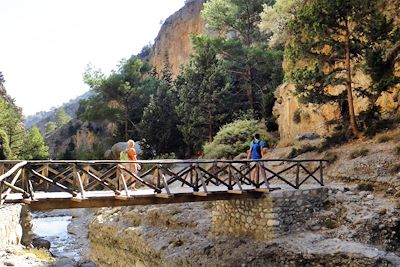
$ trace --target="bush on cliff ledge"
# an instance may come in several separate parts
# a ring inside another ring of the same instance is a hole
[[[256,133],[259,133],[263,142],[268,143],[268,137],[265,131],[262,131],[259,126],[259,123],[255,120],[237,120],[229,124],[223,126],[215,136],[213,141],[204,145],[205,158],[212,159],[217,159],[224,158],[231,159],[239,154],[247,151],[253,135]]]

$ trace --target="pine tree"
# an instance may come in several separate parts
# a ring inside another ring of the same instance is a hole
[[[35,126],[34,126],[29,130],[28,130],[27,134],[24,139],[24,144],[22,149],[22,153],[21,157],[24,159],[29,160],[33,160],[46,159],[49,157],[48,146],[45,145],[44,139],[39,129]]]
[[[71,120],[71,117],[65,112],[64,108],[60,108],[56,110],[55,114],[55,118],[57,127],[61,127],[63,125],[67,123]]]
[[[375,1],[353,0],[311,0],[301,8],[294,19],[289,24],[289,31],[292,37],[287,46],[286,52],[288,59],[297,63],[292,66],[293,71],[289,75],[296,84],[299,96],[301,101],[321,104],[331,102],[338,102],[347,105],[344,119],[349,122],[350,129],[354,136],[361,136],[357,126],[353,102],[353,97],[356,92],[360,92],[364,88],[357,88],[353,82],[353,74],[355,70],[365,58],[368,50],[373,47],[379,45],[388,33],[388,22],[379,12]],[[332,85],[344,89],[339,93],[330,94],[328,90]]]
[[[221,60],[218,59],[217,52],[210,37],[193,37],[194,51],[189,62],[177,78],[176,84],[179,95],[180,104],[177,108],[178,115],[181,121],[179,128],[183,135],[185,141],[193,150],[201,149],[203,143],[207,140],[211,142],[215,134],[221,126],[227,122],[235,109],[233,98],[232,84],[226,75],[226,70]]]
[[[234,79],[246,96],[247,100],[246,106],[258,119],[262,115],[269,120],[268,110],[271,110],[274,102],[273,92],[276,88],[272,86],[282,83],[283,73],[281,64],[282,60],[282,53],[268,47],[264,42],[268,39],[266,35],[262,34],[258,26],[261,20],[260,15],[263,9],[263,5],[270,5],[275,1],[265,0],[248,1],[242,0],[212,0],[206,2],[202,15],[209,27],[224,36],[219,48],[220,57],[226,61],[227,67],[227,73]]]
[[[150,96],[149,105],[144,109],[140,127],[141,131],[140,132],[141,136],[149,147],[150,151],[149,156],[153,156],[171,153],[179,153],[182,147],[182,136],[177,127],[179,120],[176,111],[176,107],[178,104],[178,95],[176,90],[173,86],[172,75],[168,59],[166,58],[161,75],[161,79],[156,93]],[[157,155],[151,155],[153,150]]]
[[[127,139],[139,134],[139,130],[137,126],[141,121],[143,110],[147,105],[151,94],[154,94],[158,84],[157,78],[150,76],[151,68],[148,63],[134,56],[126,60],[122,60],[117,71],[113,72],[107,77],[100,72],[89,67],[84,76],[85,82],[95,91],[95,95],[90,99],[86,101],[81,101],[82,110],[79,115],[79,118],[92,121],[107,119],[117,123],[119,128],[116,134],[117,137]]]

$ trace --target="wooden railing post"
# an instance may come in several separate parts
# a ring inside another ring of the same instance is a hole
[[[296,184],[296,189],[299,189],[300,183],[299,178],[300,180],[299,176],[300,170],[300,164],[301,163],[297,162],[296,167],[296,182],[295,180]]]
[[[229,162],[228,171],[228,181],[229,179],[228,184],[229,185],[228,188],[230,190],[234,189],[233,188],[232,181],[232,172],[231,165]]]
[[[5,200],[3,200],[3,183],[4,182],[0,181],[0,206],[2,206],[3,205]]]
[[[199,190],[199,177],[198,168],[198,164],[195,164],[194,167],[195,175],[194,190],[196,192],[200,191]]]
[[[323,161],[320,160],[319,162],[320,168],[320,181],[322,186],[324,186],[323,171]]]
[[[255,162],[256,171],[256,175],[254,183],[256,184],[256,188],[260,188],[259,187],[260,171],[262,171],[260,167],[261,162]],[[251,178],[250,180],[252,180]]]
[[[121,190],[123,186],[124,185],[119,182],[120,181],[119,178],[121,176],[122,172],[120,168],[121,168],[121,164],[119,164],[121,163],[117,164],[115,172],[116,178],[116,186],[117,190]]]
[[[48,177],[49,173],[49,169],[48,166],[49,168],[48,164],[44,164],[43,166],[42,173],[41,173],[44,177]],[[47,182],[44,188],[48,191],[50,186]]]
[[[85,186],[89,184],[89,177],[87,173],[86,172],[89,172],[90,168],[90,165],[86,164],[82,167],[84,171],[84,172],[83,172],[81,177],[83,185]],[[118,175],[117,178],[118,180]]]
[[[4,174],[5,172],[5,164],[4,163],[0,163],[0,175]]]
[[[73,184],[74,189],[75,189],[78,187],[78,183],[77,170],[78,172],[76,164],[74,162],[72,165]]]

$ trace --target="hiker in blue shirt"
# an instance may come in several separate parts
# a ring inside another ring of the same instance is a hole
[[[250,148],[248,151],[248,159],[256,160],[258,159],[262,159],[264,154],[263,148],[265,144],[263,143],[265,142],[258,140],[260,139],[260,135],[258,133],[254,135],[254,139],[252,140],[250,144]],[[255,168],[251,171],[250,175],[250,179],[254,182],[257,182],[257,172],[259,172],[259,166],[254,163],[250,164],[250,168]]]
[[[254,139],[252,140],[250,144],[250,148],[248,151],[248,159],[262,159],[263,155],[264,155],[263,148],[265,144],[263,143],[265,142],[258,140],[260,139],[260,135],[258,133],[254,135]]]

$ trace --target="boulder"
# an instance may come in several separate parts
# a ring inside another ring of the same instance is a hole
[[[301,141],[302,140],[312,140],[320,138],[320,135],[316,134],[318,133],[311,132],[306,132],[308,133],[303,133],[296,135],[295,140]]]
[[[110,152],[106,151],[106,152],[104,155],[105,157],[110,159],[119,160],[120,154],[120,152],[126,149],[127,147],[127,142],[118,142],[112,146]],[[140,146],[140,142],[136,141],[135,140],[135,145],[134,147],[138,155],[141,154],[142,151]]]
[[[36,248],[43,248],[49,250],[51,246],[51,245],[49,241],[39,237],[38,238],[34,238],[32,242],[32,245]]]
[[[110,148],[109,150],[105,151],[104,156],[105,159],[112,159],[112,152]]]

